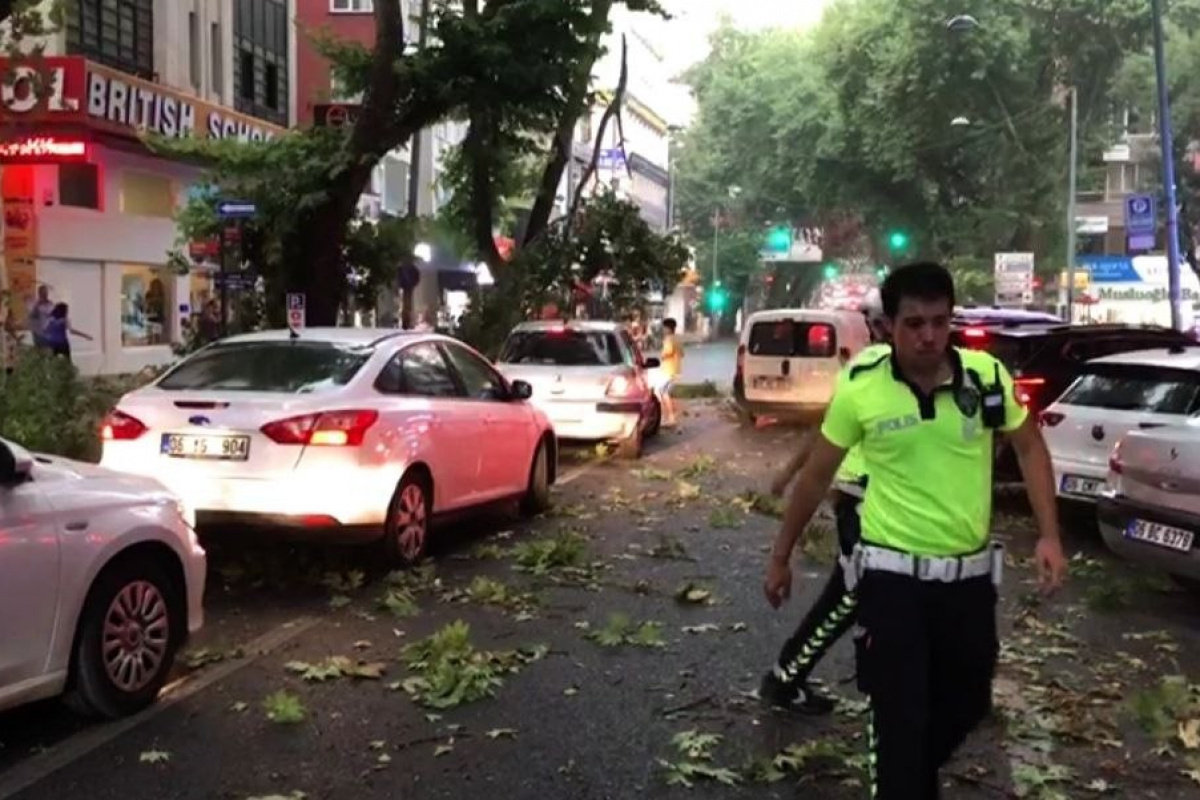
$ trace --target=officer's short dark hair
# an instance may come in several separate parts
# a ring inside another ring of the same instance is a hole
[[[946,300],[952,309],[955,304],[955,294],[953,278],[945,266],[932,262],[916,262],[901,266],[889,273],[880,290],[881,300],[884,313],[889,319],[895,319],[902,299],[907,298],[930,302]]]
[[[672,333],[676,332],[677,325],[677,321],[673,318],[665,318],[662,323],[663,328],[668,331]]]

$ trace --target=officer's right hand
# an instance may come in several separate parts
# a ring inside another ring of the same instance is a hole
[[[767,601],[773,608],[778,609],[791,595],[792,571],[788,563],[772,557],[769,563],[764,584],[764,591]]]

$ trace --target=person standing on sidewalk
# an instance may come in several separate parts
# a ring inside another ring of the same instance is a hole
[[[1039,533],[1034,557],[1044,592],[1060,588],[1067,568],[1059,536],[1051,462],[1035,421],[1017,399],[1011,375],[991,354],[949,347],[949,331],[954,302],[954,282],[944,266],[916,262],[890,273],[880,292],[893,346],[891,356],[852,370],[834,398],[798,480],[770,557],[763,592],[776,609],[791,595],[791,554],[849,449],[860,444],[870,483],[862,508],[862,541],[853,554],[846,572],[858,594],[859,629],[855,639],[859,687],[870,699],[869,736],[872,796],[886,800],[930,800],[938,797],[938,771],[991,708],[991,686],[998,654],[996,607],[1004,552],[990,542],[994,434],[1008,433],[1017,452]]]
[[[659,390],[663,413],[663,426],[668,427],[674,426],[677,422],[676,408],[671,393],[671,389],[682,373],[683,346],[676,336],[677,323],[674,318],[665,318],[662,323],[664,331],[660,362],[662,380]]]

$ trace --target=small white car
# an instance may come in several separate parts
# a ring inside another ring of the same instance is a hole
[[[619,456],[635,458],[640,455],[644,440],[659,433],[662,411],[650,372],[660,367],[657,359],[644,359],[627,331],[620,323],[605,321],[539,321],[520,324],[509,334],[496,365],[509,380],[520,380],[533,387],[532,401],[547,414],[559,438],[580,441],[617,443]]]
[[[462,342],[443,335],[390,329],[312,328],[296,334],[280,329],[230,337],[192,354],[151,384],[122,397],[103,426],[103,466],[158,478],[195,510],[202,530],[208,525],[255,526],[324,541],[375,540],[389,564],[418,562],[427,553],[431,518],[516,499],[529,513],[547,508],[557,469],[557,441],[547,417],[527,401],[531,387],[504,379],[487,360]]]
[[[1091,504],[1105,490],[1110,456],[1115,444],[1131,431],[1181,423],[1200,410],[1200,349],[1179,347],[1127,352],[1090,360],[1082,368],[1082,374],[1066,389],[1061,397],[1042,412],[1039,419],[1052,459],[1059,498]]]
[[[1133,430],[1119,442],[1110,459],[1107,490],[1100,497],[1097,508],[1097,518],[1102,535],[1108,546],[1119,556],[1169,572],[1188,588],[1200,591],[1200,417],[1192,416],[1185,425]]]
[[[0,438],[0,661],[0,710],[65,693],[71,707],[80,712],[112,718],[136,712],[153,702],[167,679],[177,650],[201,625],[206,558],[194,532],[188,510],[153,479],[122,475],[91,465],[34,455]]]

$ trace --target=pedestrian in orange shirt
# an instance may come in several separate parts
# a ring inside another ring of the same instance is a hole
[[[664,415],[663,424],[668,427],[676,425],[676,409],[670,394],[671,388],[680,375],[682,370],[683,348],[676,335],[677,322],[672,318],[665,318],[662,323],[664,334],[661,355],[661,369],[663,380],[660,390],[660,396]]]

